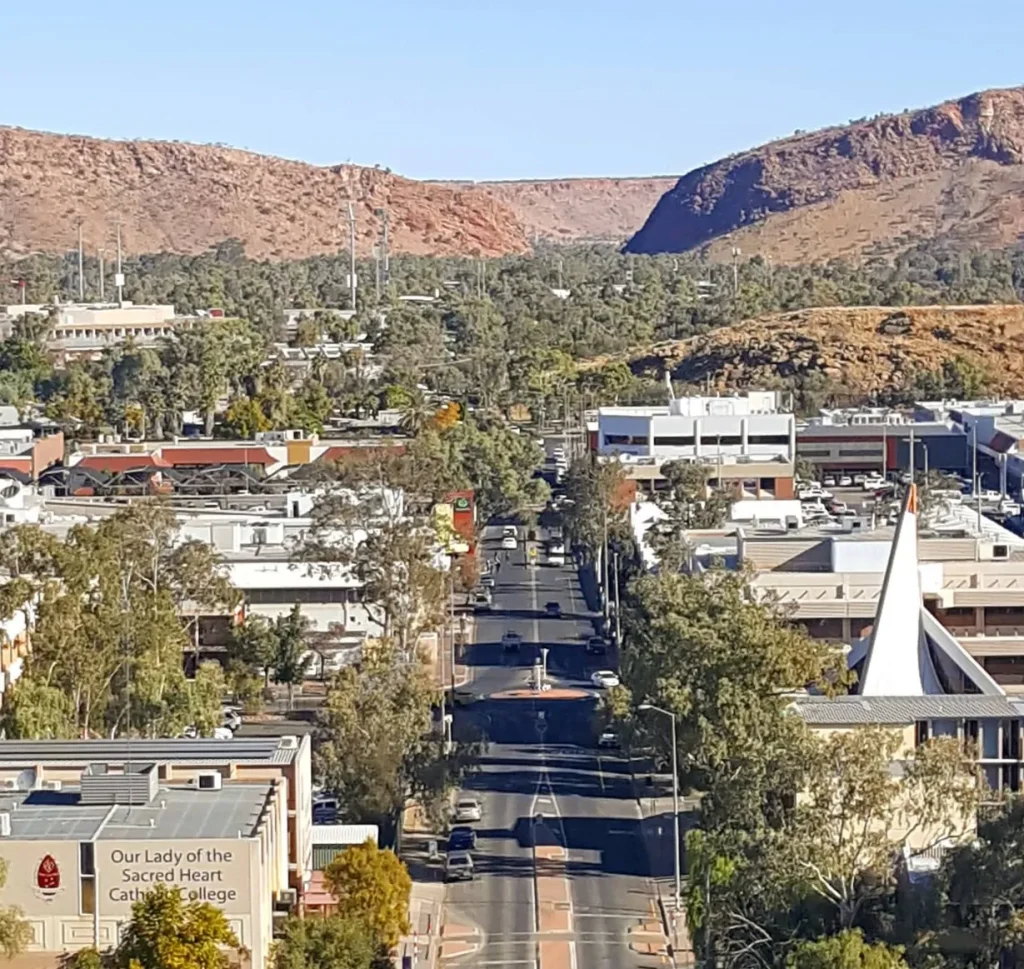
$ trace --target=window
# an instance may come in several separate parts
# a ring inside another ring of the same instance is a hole
[[[629,444],[631,436],[623,434],[606,434],[604,437],[604,442],[605,446],[609,446]]]
[[[919,746],[927,742],[929,738],[929,725],[928,721],[917,721],[915,725],[915,745]]]
[[[774,435],[748,435],[748,444],[775,445],[789,445],[790,438],[788,434],[778,434]]]
[[[858,457],[866,459],[871,458],[878,454],[881,449],[877,447],[864,447],[860,448],[840,448],[838,453],[840,457]]]
[[[827,448],[804,448],[800,447],[797,452],[799,457],[829,457],[831,454],[831,450]]]
[[[741,444],[742,439],[740,435],[702,435],[702,444],[708,446],[712,445],[721,446],[731,446]]]
[[[80,910],[82,915],[90,915],[95,913],[96,909],[95,884],[95,869],[94,846],[93,842],[80,842],[79,847],[80,861],[79,865],[80,873]]]
[[[696,439],[692,436],[660,436],[654,438],[654,444],[657,448],[659,446],[666,447],[676,447],[693,446]]]

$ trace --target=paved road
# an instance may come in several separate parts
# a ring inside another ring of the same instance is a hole
[[[475,854],[479,875],[475,881],[448,886],[447,923],[477,929],[480,949],[452,962],[471,966],[536,967],[539,948],[542,969],[613,969],[665,965],[662,957],[639,955],[629,948],[630,929],[656,919],[635,802],[625,764],[615,755],[597,751],[592,721],[595,703],[588,680],[595,663],[586,661],[583,647],[593,628],[572,567],[527,569],[522,548],[500,569],[492,614],[478,617],[476,642],[466,652],[473,677],[470,688],[482,697],[527,686],[540,643],[550,648],[548,672],[553,686],[585,690],[584,699],[483,699],[456,712],[455,732],[480,729],[490,741],[488,752],[467,787],[480,795],[484,813]],[[534,884],[534,841],[551,846],[558,858],[556,876]],[[502,653],[501,634],[510,629],[521,633],[524,643],[520,655]],[[566,900],[550,904],[554,912],[541,915],[535,897],[564,891]],[[564,617],[553,620],[542,615],[545,601],[560,601]],[[486,553],[493,555],[497,543],[487,542]],[[610,660],[598,657],[596,666],[606,666]]]

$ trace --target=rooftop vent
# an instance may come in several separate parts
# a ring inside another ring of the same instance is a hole
[[[109,765],[105,763],[92,763],[82,772],[80,804],[85,805],[139,805],[151,803],[158,791],[158,774],[157,765],[153,763],[136,763],[120,765]]]

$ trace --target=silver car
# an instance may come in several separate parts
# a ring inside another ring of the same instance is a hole
[[[459,823],[463,823],[476,821],[480,821],[482,817],[482,811],[480,803],[477,798],[470,796],[463,796],[458,799],[455,805],[454,814],[454,820]]]
[[[457,851],[448,854],[445,863],[445,881],[462,880],[472,880],[474,876],[474,868],[471,855],[465,851]]]

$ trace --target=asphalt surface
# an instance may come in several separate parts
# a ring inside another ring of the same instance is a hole
[[[492,613],[477,615],[476,642],[467,648],[465,660],[471,671],[469,689],[481,699],[455,710],[455,736],[479,730],[490,746],[465,788],[480,797],[483,809],[476,852],[477,879],[448,885],[446,918],[450,922],[479,928],[483,948],[452,963],[474,966],[536,966],[538,944],[533,862],[533,842],[562,845],[566,850],[565,874],[570,894],[568,929],[552,937],[569,941],[569,966],[602,969],[663,965],[661,957],[638,955],[628,947],[630,928],[656,918],[645,848],[627,766],[615,751],[597,750],[593,718],[597,698],[588,678],[593,669],[614,667],[614,657],[585,657],[584,646],[594,629],[572,566],[527,568],[523,544],[498,572]],[[496,699],[491,695],[527,687],[540,645],[549,647],[548,672],[553,688],[579,689],[582,699],[550,699],[541,694],[515,699]],[[499,641],[506,630],[518,631],[524,640],[520,653],[504,653]],[[483,554],[494,557],[499,529],[488,528]],[[559,601],[563,618],[547,618],[542,612],[547,601]],[[545,958],[542,969],[557,969],[563,958]]]

